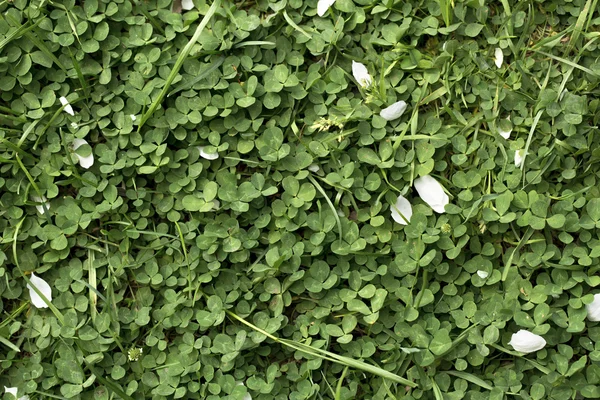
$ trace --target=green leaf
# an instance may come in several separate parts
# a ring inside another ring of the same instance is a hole
[[[429,345],[429,350],[435,355],[442,355],[452,347],[452,342],[447,331],[442,328],[434,333],[433,339],[431,341]]]
[[[484,26],[484,25],[476,23],[470,23],[466,25],[465,30],[465,34],[470,37],[475,37],[479,35]]]

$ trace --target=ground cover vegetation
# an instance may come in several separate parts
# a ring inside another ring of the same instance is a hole
[[[5,0],[0,3],[0,377],[3,399],[473,399],[600,399],[600,134],[600,17],[598,0],[278,0],[175,0]]]

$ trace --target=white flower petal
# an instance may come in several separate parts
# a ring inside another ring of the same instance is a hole
[[[320,167],[316,164],[310,164],[312,165],[308,166],[308,170],[314,173],[317,173],[320,169]]]
[[[132,121],[136,121],[137,117],[133,114],[131,114],[130,117]]]
[[[449,203],[449,196],[445,193],[441,184],[431,176],[427,175],[414,180],[414,185],[420,197],[437,213],[444,213],[444,206]]]
[[[494,57],[494,61],[497,68],[501,68],[503,63],[503,52],[501,48],[496,48],[495,50]]]
[[[479,277],[483,279],[486,279],[489,275],[489,273],[485,271],[481,270],[479,270],[476,272]]]
[[[369,73],[365,65],[358,62],[352,61],[352,70],[354,78],[355,78],[361,87],[366,88],[370,86],[372,82],[372,78]]]
[[[540,336],[526,330],[522,329],[512,335],[511,340],[508,344],[512,346],[516,350],[525,353],[530,353],[535,352],[544,348],[546,344],[546,342],[544,338]]]
[[[510,128],[508,130],[504,130],[500,127],[500,123],[497,128],[498,133],[505,139],[509,139],[512,132],[512,123]],[[505,120],[510,122],[510,118],[508,118]]]
[[[45,213],[45,209],[48,210],[50,209],[50,204],[45,196],[39,197],[34,195],[33,197],[32,195],[32,200],[37,203],[42,203],[38,205],[36,205],[36,209],[37,209],[39,213],[43,215]]]
[[[193,1],[191,0],[183,0],[181,1],[182,9],[186,10],[190,10],[194,8],[195,7]]]
[[[403,195],[399,195],[397,199],[395,204],[391,206],[391,215],[394,220],[398,223],[403,225],[407,225],[411,218],[413,213],[411,204]]]
[[[509,139],[512,132],[512,129],[505,131],[500,128],[498,128],[498,133],[505,139]]]
[[[595,293],[593,302],[587,305],[586,304],[587,316],[588,320],[593,321],[595,322],[600,321],[600,294],[596,294]]]
[[[88,169],[94,164],[94,158],[93,154],[88,155],[90,156],[83,157],[75,153],[76,156],[81,167]],[[87,145],[88,143],[86,140],[77,138],[73,140],[73,145],[72,143],[73,150],[75,150],[81,146],[83,145]]]
[[[75,115],[72,107],[66,97],[62,96],[59,100],[64,107],[64,111],[73,116]]]
[[[51,289],[48,283],[41,278],[37,277],[32,273],[30,278],[31,286],[28,282],[27,287],[29,291],[32,303],[35,307],[40,308],[47,308],[48,306],[46,302],[38,295],[31,285],[35,286],[51,303],[52,297]]]
[[[218,152],[216,153],[207,153],[205,150],[205,146],[197,146],[198,149],[202,158],[209,160],[214,160],[218,158],[219,158],[219,156]]]
[[[407,103],[401,100],[380,111],[380,116],[389,122],[398,118],[404,113],[407,108]]]
[[[11,394],[16,398],[17,396],[18,388],[14,387],[8,387],[4,386],[5,393],[7,393]]]
[[[329,8],[334,4],[336,0],[319,0],[317,6],[317,14],[321,17],[323,17]]]
[[[514,161],[515,165],[517,168],[520,167],[523,162],[525,155],[525,149],[521,149],[516,151],[515,152]]]

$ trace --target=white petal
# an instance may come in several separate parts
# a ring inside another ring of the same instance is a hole
[[[366,88],[370,86],[372,82],[372,79],[365,65],[358,62],[352,61],[352,68],[353,76],[362,87]]]
[[[396,102],[384,109],[380,111],[380,116],[389,122],[398,118],[404,113],[407,108],[407,103],[401,100],[401,101]]]
[[[14,387],[8,387],[4,386],[5,393],[7,393],[11,394],[16,398],[17,396],[18,388]]]
[[[183,0],[181,1],[182,9],[186,10],[190,10],[194,8],[195,7],[193,1],[191,0]]]
[[[131,114],[130,117],[132,121],[136,121],[136,119],[137,119],[135,115]]]
[[[510,136],[512,132],[512,127],[507,130],[503,130],[499,125],[497,128],[498,133],[505,139],[509,139]],[[510,120],[509,118],[505,119],[510,122]]]
[[[92,166],[94,162],[94,158],[93,154],[88,155],[90,156],[83,157],[75,153],[76,156],[81,167],[88,169]],[[72,143],[73,150],[75,150],[81,146],[89,143],[83,139],[82,139],[77,138],[73,140],[73,145]]]
[[[36,205],[36,208],[40,214],[44,214],[46,209],[49,210],[50,208],[50,204],[45,196],[40,197],[36,196],[32,196],[32,200],[37,203],[41,203],[43,204]],[[44,205],[45,206],[45,210],[44,207]]]
[[[503,63],[503,52],[501,48],[496,48],[495,51],[494,55],[495,55],[494,59],[495,65],[498,67],[496,68],[501,68],[501,67]]]
[[[420,197],[437,213],[444,213],[444,206],[449,203],[449,197],[444,191],[442,185],[436,180],[430,176],[426,175],[415,180],[414,185]]]
[[[38,308],[47,308],[48,306],[44,300],[35,292],[31,285],[36,287],[48,300],[48,301],[52,301],[51,289],[48,283],[42,279],[36,276],[32,273],[30,278],[31,286],[29,283],[27,285],[33,305]]]
[[[321,17],[323,17],[327,11],[335,2],[335,0],[319,0],[317,6],[317,14]]]
[[[593,302],[587,305],[586,307],[588,320],[598,322],[596,321],[600,321],[600,294],[596,294],[595,293]]]
[[[522,149],[515,151],[514,162],[516,167],[520,167],[523,161],[525,154],[525,149]]]
[[[526,330],[522,330],[522,329],[512,335],[511,340],[508,344],[512,346],[516,350],[525,353],[530,353],[535,352],[544,348],[546,344],[546,342],[544,338],[538,335],[532,333]]]
[[[220,157],[218,153],[207,153],[204,146],[197,146],[198,149],[202,158],[209,160],[214,160]]]
[[[308,170],[314,173],[317,173],[320,169],[320,167],[316,164],[310,164],[312,165],[308,166]]]
[[[71,125],[72,128],[76,129],[78,128],[78,124],[74,122],[72,122]]]
[[[479,277],[483,279],[486,279],[489,275],[489,273],[485,271],[481,270],[479,270],[476,272]]]
[[[395,204],[391,206],[391,215],[394,220],[398,223],[403,225],[407,225],[411,218],[413,213],[411,204],[403,195],[399,195],[397,199]]]
[[[69,101],[65,98],[67,97],[62,96],[59,100],[64,107],[64,111],[73,116],[75,115],[72,107],[69,103]]]
[[[505,139],[509,139],[511,132],[512,134],[512,129],[505,131],[500,128],[498,128],[498,133]]]

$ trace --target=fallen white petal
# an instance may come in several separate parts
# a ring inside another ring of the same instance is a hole
[[[49,210],[50,208],[50,204],[45,196],[40,197],[36,196],[32,196],[32,200],[37,203],[42,203],[38,205],[36,205],[36,208],[40,214],[44,214],[46,209]],[[44,207],[44,205],[45,206],[45,210]]]
[[[352,69],[353,75],[361,87],[366,88],[370,86],[372,82],[372,78],[369,73],[365,65],[359,62],[352,61]]]
[[[195,7],[193,1],[191,0],[183,0],[181,1],[182,9],[186,10],[190,10],[194,8]]]
[[[520,167],[522,163],[525,156],[525,149],[522,149],[515,151],[514,162],[516,167]]]
[[[501,136],[505,139],[509,139],[510,136],[512,132],[512,127],[507,130],[503,130],[499,125],[497,129],[500,136]],[[507,119],[510,123],[510,119],[508,117]]]
[[[511,340],[508,344],[512,346],[514,349],[523,353],[530,353],[535,352],[544,348],[546,344],[546,342],[544,338],[540,336],[526,330],[522,329],[512,335]]]
[[[16,399],[17,399],[18,388],[14,387],[8,387],[4,386],[5,392],[6,393],[10,394]],[[18,398],[18,400],[29,400],[29,396],[27,395],[26,395]]]
[[[399,195],[396,201],[396,203],[391,206],[391,215],[395,222],[403,225],[407,225],[411,218],[413,213],[411,204],[403,195]]]
[[[132,121],[136,121],[136,119],[137,119],[135,115],[131,114],[130,117]]]
[[[73,116],[75,115],[72,107],[66,97],[62,96],[59,100],[64,107],[64,111]]]
[[[74,122],[72,122],[71,125],[72,128],[76,129],[78,128],[78,124]]]
[[[501,67],[503,63],[503,52],[501,48],[496,48],[495,50],[495,54],[494,61],[497,68],[501,68]]]
[[[312,165],[308,166],[308,170],[314,173],[317,173],[320,169],[320,167],[316,164],[310,164]]]
[[[483,279],[486,279],[489,275],[489,273],[485,271],[481,270],[479,270],[476,272],[479,277]]]
[[[404,113],[407,108],[407,103],[401,100],[394,103],[388,107],[380,111],[380,116],[389,122],[398,118]]]
[[[90,156],[83,157],[75,153],[76,156],[81,167],[88,169],[94,164],[94,158],[93,154],[88,155]],[[83,145],[87,145],[89,143],[83,139],[82,139],[77,138],[73,140],[73,145],[72,143],[73,150],[75,150],[81,146]]]
[[[334,4],[336,0],[319,0],[317,6],[317,14],[321,17],[323,17],[329,8]]]
[[[51,303],[52,297],[51,289],[48,283],[41,278],[37,277],[32,273],[30,278],[31,286],[28,282],[27,287],[29,291],[32,303],[35,307],[40,308],[47,308],[48,306],[46,302],[38,295],[31,285],[35,286]]]
[[[449,196],[445,193],[441,184],[431,176],[427,175],[414,180],[414,185],[420,197],[437,213],[444,213],[444,206],[449,203]]]
[[[214,160],[218,158],[219,158],[219,156],[218,152],[216,153],[207,153],[204,146],[197,146],[198,149],[202,158],[209,160]]]
[[[586,304],[587,316],[588,320],[593,321],[595,322],[600,321],[600,294],[596,294],[595,293],[593,302],[587,305]]]

